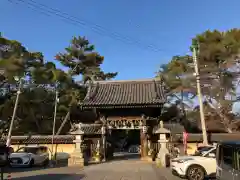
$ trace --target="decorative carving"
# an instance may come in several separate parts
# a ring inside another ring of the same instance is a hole
[[[81,129],[82,123],[78,123],[71,125],[70,133],[71,132],[76,131]]]
[[[105,116],[101,116],[100,119],[100,121],[103,123],[101,124],[106,124],[106,120]]]

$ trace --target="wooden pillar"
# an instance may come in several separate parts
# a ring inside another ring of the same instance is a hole
[[[107,121],[105,116],[102,116],[100,119],[102,123],[101,134],[102,132],[102,141],[103,155],[103,160],[105,163],[106,159],[106,131]]]
[[[144,157],[144,147],[143,149],[144,145],[143,147],[144,143],[144,137],[145,139],[143,132],[141,128],[140,132],[140,136],[141,148],[141,158]]]
[[[141,133],[141,158],[143,158],[147,157],[148,151],[147,153],[148,148],[147,135],[147,129],[146,122],[146,118],[143,118],[143,123],[141,131],[140,135]]]

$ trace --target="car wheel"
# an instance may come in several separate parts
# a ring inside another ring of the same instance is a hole
[[[197,165],[192,165],[194,166],[190,166],[187,171],[187,176],[188,180],[204,180],[205,176],[205,172],[203,168],[202,167]]]
[[[47,160],[44,160],[43,165],[44,167],[48,166],[49,162],[49,159],[45,159]]]
[[[34,160],[32,159],[29,164],[29,167],[33,167],[34,165]]]

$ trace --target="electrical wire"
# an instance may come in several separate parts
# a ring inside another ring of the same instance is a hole
[[[33,0],[6,0],[9,2],[13,4],[17,4],[21,3],[27,5],[26,7],[35,11],[36,12],[49,16],[55,16],[59,17],[66,23],[80,27],[87,27],[89,28],[96,33],[102,35],[107,36],[111,38],[122,42],[126,44],[134,45],[145,50],[150,50],[154,52],[164,52],[163,50],[158,48],[154,45],[141,42],[141,41],[128,36],[125,36],[119,33],[110,31],[105,28],[104,27],[90,22],[71,15],[67,13],[63,12],[59,10],[37,2]]]

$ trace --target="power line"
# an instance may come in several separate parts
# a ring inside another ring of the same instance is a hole
[[[63,12],[59,10],[37,2],[33,0],[27,0],[29,1],[23,0],[6,0],[9,2],[13,4],[17,4],[18,5],[20,3],[28,5],[26,7],[31,9],[41,14],[43,14],[49,16],[55,16],[59,17],[65,22],[72,25],[91,28],[90,29],[93,31],[98,34],[107,36],[111,38],[122,42],[126,44],[135,45],[146,50],[150,50],[156,52],[162,52],[164,51],[151,44],[147,44],[147,45],[141,41],[130,37],[129,36],[125,36],[119,33],[110,31],[105,28],[101,26],[87,21],[71,15],[67,13]]]
[[[59,17],[67,23],[78,26],[86,27],[90,27],[94,32],[99,34],[108,36],[114,39],[121,41],[125,43],[132,44],[136,45],[142,48],[151,50],[157,52],[162,51],[162,50],[157,48],[153,45],[146,45],[143,43],[137,40],[131,38],[127,36],[124,36],[118,33],[114,32],[110,32],[105,28],[99,25],[83,20],[80,19],[67,13],[61,11],[57,9],[55,9],[44,4],[38,3],[36,1],[32,0],[7,0],[8,2],[16,4],[19,4],[19,2],[23,4],[27,4],[27,7],[33,10],[35,10],[39,13],[49,16],[54,15]],[[186,60],[190,58],[188,54],[185,58]],[[219,79],[217,78],[208,78],[211,79]]]

